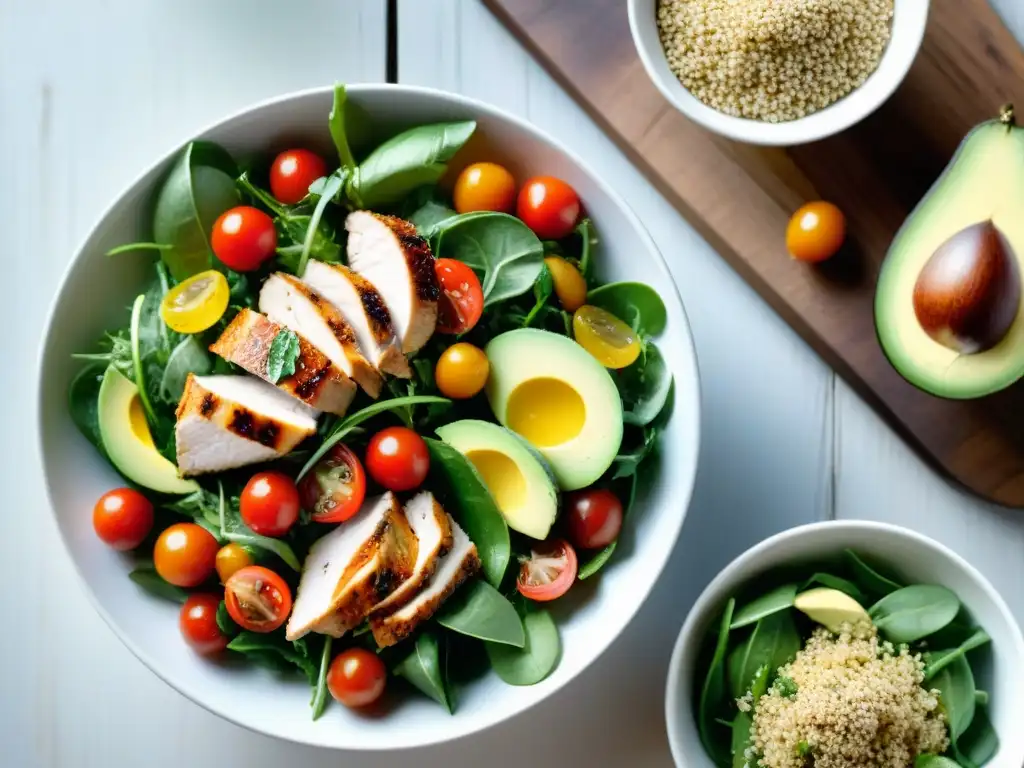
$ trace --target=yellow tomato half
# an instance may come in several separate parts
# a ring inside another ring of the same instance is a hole
[[[627,367],[637,359],[641,350],[640,340],[631,327],[606,310],[592,305],[584,305],[575,312],[573,319],[573,327],[575,340],[605,367],[615,369]]]
[[[178,333],[191,334],[202,332],[215,324],[224,314],[229,304],[230,290],[225,276],[217,270],[207,270],[191,277],[171,289],[165,296],[160,307],[161,316],[167,326]]]
[[[574,312],[586,303],[587,287],[586,282],[579,270],[570,262],[558,256],[547,256],[544,261],[552,277],[555,293],[562,307],[569,312]]]

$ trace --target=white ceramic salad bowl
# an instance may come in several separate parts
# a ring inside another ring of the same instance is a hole
[[[255,667],[213,662],[193,653],[178,635],[177,606],[142,593],[127,577],[128,559],[100,543],[91,526],[92,500],[123,482],[74,427],[66,406],[68,383],[80,367],[71,354],[89,348],[104,329],[118,326],[149,269],[146,258],[104,256],[110,247],[148,237],[145,226],[154,187],[167,171],[179,148],[162,158],[111,205],[72,260],[52,308],[41,357],[39,393],[40,446],[49,497],[63,540],[100,613],[133,653],[173,687],[211,711],[255,731],[311,745],[352,750],[387,750],[416,747],[463,737],[513,717],[548,697],[593,663],[629,623],[659,577],[676,542],[690,501],[698,456],[699,428],[698,374],[688,323],[667,267],[642,225],[621,199],[574,155],[527,123],[479,102],[434,90],[386,85],[351,86],[349,98],[366,109],[383,131],[438,120],[475,119],[478,134],[456,159],[458,166],[481,158],[501,162],[520,180],[537,173],[566,179],[578,192],[602,239],[595,263],[603,280],[638,280],[658,288],[668,310],[668,325],[658,342],[676,383],[673,415],[660,441],[660,467],[655,480],[642,489],[613,562],[594,584],[587,583],[553,606],[562,636],[562,659],[552,675],[533,687],[509,687],[490,672],[460,695],[454,716],[424,697],[399,696],[384,717],[368,717],[336,705],[316,722],[309,717],[309,688],[302,676],[282,677]],[[274,151],[284,139],[328,152],[331,144],[326,117],[332,106],[330,87],[289,95],[253,106],[209,128],[201,134],[239,157]]]

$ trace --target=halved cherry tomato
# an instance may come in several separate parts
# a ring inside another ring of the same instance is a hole
[[[154,516],[153,505],[146,497],[133,489],[125,487],[112,490],[101,496],[94,506],[93,515],[93,525],[97,535],[104,543],[117,550],[124,551],[133,549],[141,544],[153,528]]]
[[[287,583],[277,574],[262,566],[252,565],[240,569],[230,577],[225,585],[225,602],[229,614],[234,621],[245,630],[261,633],[272,632],[284,624],[292,608],[292,596]]]
[[[556,240],[567,236],[575,227],[581,208],[579,197],[572,187],[560,179],[548,176],[533,177],[526,181],[519,193],[517,207],[517,216],[541,238]]]
[[[442,395],[454,399],[465,399],[473,397],[481,391],[485,385],[489,374],[489,362],[484,352],[472,344],[460,342],[446,349],[439,358],[435,370],[435,382]]]
[[[823,261],[834,255],[840,248],[844,242],[846,231],[845,217],[838,207],[831,203],[823,201],[817,201],[805,205],[798,209],[789,222],[786,235],[787,248],[794,259],[814,263]]]
[[[605,547],[617,538],[621,530],[623,519],[623,507],[617,496],[609,490],[592,488],[572,493],[567,500],[567,519],[570,536],[574,545],[582,549],[597,549]]]
[[[248,272],[256,269],[265,261],[274,255],[277,244],[277,236],[273,221],[270,216],[258,209],[250,206],[238,206],[223,213],[215,222],[211,236],[211,248],[219,260],[230,268],[238,272]]]
[[[500,165],[488,162],[478,162],[468,166],[459,174],[454,185],[453,200],[455,209],[459,214],[476,211],[493,211],[510,213],[514,206],[516,195],[515,180],[509,171]]]
[[[364,707],[378,700],[383,693],[386,685],[387,672],[384,664],[376,654],[363,648],[356,647],[345,650],[332,660],[327,676],[327,686],[333,698],[347,707],[353,708]]]
[[[372,437],[367,448],[366,467],[371,477],[380,485],[389,490],[397,492],[412,490],[422,484],[428,473],[430,465],[430,456],[425,442],[416,432],[408,427],[387,427]]]
[[[313,182],[327,174],[326,162],[317,154],[306,149],[299,148],[284,151],[277,155],[270,168],[269,179],[271,192],[279,201],[287,205],[295,205],[307,195],[309,187]]]
[[[160,310],[161,317],[168,327],[179,333],[188,334],[199,333],[213,326],[224,314],[228,307],[230,296],[230,289],[224,274],[216,270],[208,270],[194,275],[170,289],[161,301]]]
[[[441,288],[441,294],[438,304],[438,318],[436,327],[439,332],[451,334],[462,334],[472,329],[477,323],[482,315],[484,303],[483,292],[478,278],[471,268],[463,262],[453,259],[441,258],[436,260],[435,267],[436,275]]]
[[[218,596],[210,594],[196,594],[190,596],[182,607],[179,618],[179,628],[187,643],[199,654],[210,655],[223,650],[229,642],[229,638],[221,632],[215,617],[221,600]]]
[[[641,350],[640,340],[632,328],[606,310],[592,305],[584,305],[575,312],[573,319],[574,339],[606,368],[617,369],[627,367],[639,357]]]
[[[253,564],[253,560],[248,551],[238,543],[231,542],[223,546],[218,550],[215,560],[216,571],[222,583],[226,583],[229,578],[240,569]]]
[[[357,456],[346,445],[338,444],[299,482],[299,491],[303,508],[310,510],[312,521],[326,523],[338,523],[349,519],[359,511],[366,494],[366,477],[364,469]]]
[[[171,526],[162,532],[155,543],[153,558],[156,571],[165,581],[180,587],[188,588],[197,586],[211,576],[215,568],[215,561],[218,548],[217,541],[209,531],[194,523],[179,523]]]
[[[555,293],[563,309],[569,312],[574,312],[585,304],[587,295],[587,284],[581,273],[572,263],[558,256],[548,256],[543,260],[551,274]]]
[[[293,480],[288,476],[280,472],[269,471],[254,474],[243,489],[240,499],[240,512],[243,522],[257,534],[273,537],[283,536],[298,520],[300,505],[299,493]]]
[[[565,594],[575,581],[578,568],[578,560],[574,549],[569,543],[561,539],[554,539],[538,544],[532,548],[530,556],[520,558],[520,571],[517,581],[517,590],[526,598],[540,602],[551,601]]]

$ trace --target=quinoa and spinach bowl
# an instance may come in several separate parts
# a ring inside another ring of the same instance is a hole
[[[731,768],[978,768],[990,762],[1000,746],[988,716],[989,694],[981,688],[974,672],[990,653],[990,636],[973,622],[955,592],[936,584],[908,584],[849,548],[840,560],[777,571],[728,599],[707,633],[692,692],[702,747],[716,765]]]

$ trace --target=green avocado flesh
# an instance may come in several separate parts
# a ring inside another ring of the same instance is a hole
[[[894,240],[879,275],[875,303],[875,319],[878,338],[891,364],[906,380],[930,394],[953,399],[977,398],[1003,389],[1024,376],[1024,310],[1008,303],[1007,330],[988,347],[968,354],[940,343],[925,331],[915,308],[915,287],[921,274],[941,246],[971,227],[993,225],[1004,238],[1010,260],[1024,258],[1024,129],[996,120],[977,126],[966,138],[949,166],[904,224]],[[965,286],[970,284],[963,259],[948,262],[944,268]],[[1018,262],[1012,281],[1024,281],[1024,270]],[[1004,282],[1002,293],[1017,295],[1017,288]]]
[[[199,489],[198,483],[180,477],[176,466],[158,452],[153,442],[139,398],[136,385],[112,366],[106,370],[98,395],[98,420],[103,446],[112,462],[124,477],[142,487],[164,494],[187,494]]]

